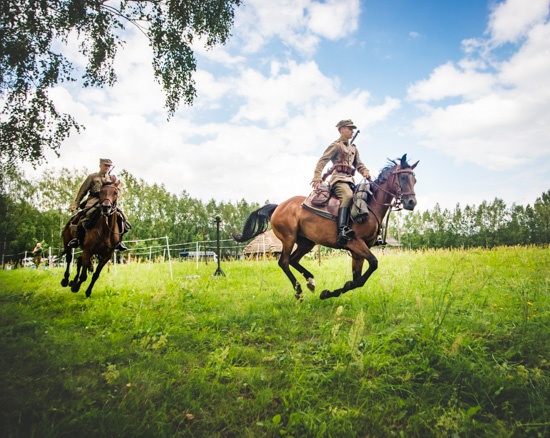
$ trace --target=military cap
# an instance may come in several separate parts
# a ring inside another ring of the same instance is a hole
[[[351,119],[347,119],[345,120],[341,120],[336,126],[338,130],[343,127],[350,127],[354,129],[358,129],[357,128],[354,124]]]
[[[111,164],[113,164],[111,159],[104,158],[100,158],[100,165],[103,164],[107,164],[111,166],[113,165]]]

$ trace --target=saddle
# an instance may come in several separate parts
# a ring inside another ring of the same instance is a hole
[[[338,210],[340,206],[340,202],[338,198],[331,194],[330,196],[324,204],[324,205],[316,201],[312,202],[316,195],[314,190],[305,200],[301,206],[321,216],[337,222]]]
[[[122,233],[126,233],[128,231],[132,228],[131,224],[128,221],[122,210],[117,207],[116,210],[116,214],[119,227]],[[79,222],[82,216],[86,213],[86,209],[79,211],[69,219],[69,226],[72,231],[76,232]],[[92,215],[90,219],[90,228],[94,226],[100,214],[99,210]]]
[[[338,213],[340,206],[340,202],[338,198],[327,189],[323,188],[311,192],[302,204],[302,207],[330,220],[337,221]],[[368,207],[367,202],[372,193],[370,189],[370,183],[366,181],[362,182],[355,186],[353,200],[351,208],[350,216],[353,221],[360,223],[365,221],[368,216]]]

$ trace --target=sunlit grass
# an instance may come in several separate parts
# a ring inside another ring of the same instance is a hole
[[[188,262],[150,264],[110,266],[100,277],[90,299],[60,287],[62,269],[0,271],[0,328],[1,436],[152,436],[258,437],[265,436],[546,436],[550,431],[549,296],[550,258],[547,248],[514,248],[491,250],[405,252],[377,252],[380,268],[363,287],[332,300],[318,300],[320,290],[338,288],[351,277],[351,260],[346,254],[326,260],[306,259],[303,263],[316,275],[317,293],[305,291],[303,303],[294,299],[292,287],[274,260],[221,263],[225,276],[213,276],[218,265]]]

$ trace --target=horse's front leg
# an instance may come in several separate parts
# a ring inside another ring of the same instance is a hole
[[[363,257],[359,257],[353,256],[352,259],[352,277],[354,282],[358,282],[361,276],[364,263],[365,259]]]
[[[365,244],[365,248],[361,248],[361,253],[352,252],[353,261],[352,264],[352,270],[353,280],[346,282],[342,288],[331,291],[324,289],[320,295],[320,299],[325,299],[339,296],[342,294],[359,287],[362,287],[378,266],[378,260]],[[361,275],[363,264],[363,262],[366,258],[369,266],[363,275]]]
[[[99,261],[95,270],[93,274],[89,285],[85,293],[87,298],[91,297],[92,290],[96,281],[97,281],[102,270],[105,265],[110,259],[112,257],[112,253],[107,257],[102,257]]]
[[[87,276],[88,270],[91,266],[91,262],[90,258],[84,253],[77,259],[77,272],[73,283],[71,287],[72,292],[78,292],[82,284],[87,280]]]

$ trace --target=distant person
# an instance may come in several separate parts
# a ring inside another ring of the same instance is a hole
[[[37,242],[32,252],[33,254],[34,259],[33,260],[37,270],[41,263],[43,251],[42,246],[40,242]]]
[[[358,151],[355,145],[350,143],[354,130],[357,128],[351,120],[341,120],[336,126],[340,135],[338,139],[332,142],[319,160],[316,166],[311,184],[315,191],[322,183],[322,171],[329,161],[332,161],[333,167],[327,172],[331,175],[330,182],[331,191],[337,196],[340,201],[340,207],[338,211],[337,221],[339,234],[338,237],[338,245],[343,248],[354,237],[355,233],[352,229],[348,227],[348,222],[350,214],[350,209],[353,199],[354,177],[355,172],[358,171],[364,178],[371,179],[370,173],[359,157]]]
[[[114,175],[110,174],[114,163],[109,159],[101,158],[99,162],[99,172],[90,174],[82,184],[74,201],[70,208],[73,212],[79,207],[83,210],[77,226],[76,237],[67,244],[71,248],[76,248],[84,241],[85,233],[90,230],[94,218],[99,212],[99,192],[104,183],[110,182],[118,187],[121,181]],[[122,234],[125,234],[131,227],[122,211],[118,207],[117,209],[122,218],[123,226],[123,230]],[[125,251],[128,249],[121,240],[115,249],[121,251]],[[86,195],[88,196],[85,202],[82,201]]]

